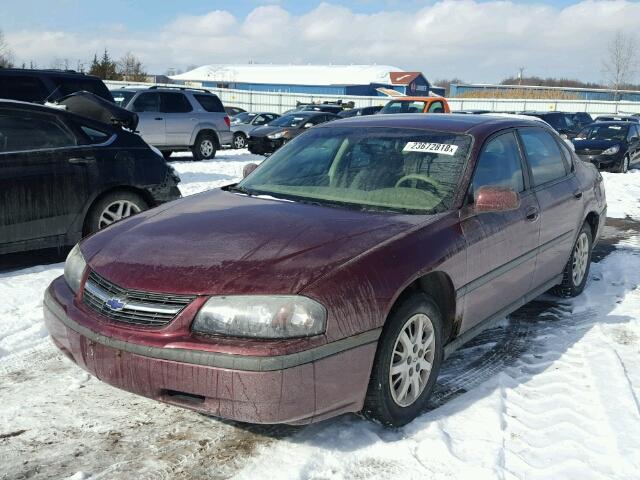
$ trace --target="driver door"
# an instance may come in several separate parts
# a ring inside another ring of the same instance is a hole
[[[540,213],[535,195],[528,187],[528,180],[517,138],[512,130],[490,138],[485,144],[478,158],[468,195],[468,205],[461,210],[461,226],[467,245],[467,281],[459,294],[465,297],[464,315],[461,327],[461,332],[469,329],[517,301],[530,291],[535,270],[540,228]],[[519,209],[504,212],[474,213],[473,205],[478,189],[483,186],[507,186],[519,193],[521,201]]]

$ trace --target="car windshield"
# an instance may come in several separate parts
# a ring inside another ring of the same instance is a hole
[[[297,127],[310,118],[308,115],[299,115],[291,114],[289,115],[285,115],[269,123],[269,126],[290,127]]]
[[[326,127],[311,130],[287,144],[271,156],[253,173],[237,186],[240,190],[253,195],[268,195],[297,201],[324,204],[364,210],[376,210],[423,214],[431,214],[451,208],[456,189],[472,143],[471,136],[425,130],[371,127],[367,128]]]
[[[425,109],[426,101],[408,101],[394,100],[389,102],[384,106],[380,112],[382,114],[409,113],[423,113]]]
[[[600,125],[596,126],[591,126],[583,129],[574,140],[616,140],[620,141],[625,140],[628,132],[628,127],[621,125]]]
[[[234,123],[249,123],[256,115],[255,113],[243,112],[242,112],[232,117],[232,119]]]
[[[125,108],[128,103],[130,99],[134,96],[136,92],[130,91],[121,90],[111,91],[115,102],[119,106]]]

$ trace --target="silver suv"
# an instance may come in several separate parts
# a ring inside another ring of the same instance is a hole
[[[161,150],[167,159],[173,151],[182,151],[191,150],[196,160],[204,160],[213,158],[222,145],[231,145],[232,135],[230,128],[230,120],[220,99],[209,91],[182,87],[152,87],[145,88],[125,88],[113,90],[114,97],[123,97],[122,106],[138,114],[139,118],[138,129],[139,133],[145,141]]]

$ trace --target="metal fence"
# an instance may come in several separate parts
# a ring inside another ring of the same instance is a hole
[[[640,113],[640,102],[618,101],[559,100],[529,99],[494,99],[452,98],[447,100],[452,110],[459,110],[480,109],[492,111],[521,111],[525,110],[550,111],[586,112],[595,115],[619,113]],[[356,107],[383,105],[388,101],[389,97],[340,96],[251,91],[215,88],[206,89],[218,95],[225,105],[237,106],[250,111],[264,111],[280,113],[295,107],[297,102],[305,103],[341,100],[345,102],[353,101]],[[149,86],[153,84],[126,82],[108,81],[104,83],[111,89],[116,89],[125,86]],[[155,84],[159,86],[177,86],[171,85]]]

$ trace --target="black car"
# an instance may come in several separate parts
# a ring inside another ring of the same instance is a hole
[[[56,70],[14,69],[0,69],[0,99],[10,99],[28,102],[43,103],[47,101],[54,101],[78,91],[86,91],[94,94],[109,101],[114,103],[114,98],[100,78],[72,71]]]
[[[526,111],[518,113],[522,115],[534,116],[543,120],[546,122],[564,138],[571,139],[575,137],[581,129],[581,126],[575,125],[573,118],[573,114],[564,112],[539,112]]]
[[[640,125],[630,122],[619,121],[617,122],[596,122],[585,128],[573,140],[576,153],[582,160],[593,164],[598,168],[609,169],[621,173],[626,173],[630,166],[640,161]]]
[[[226,114],[230,117],[232,117],[238,115],[238,114],[246,112],[246,110],[242,108],[233,106],[225,106],[224,109]]]
[[[355,108],[341,111],[338,115],[341,118],[347,118],[357,116],[363,116],[377,114],[384,106],[369,106],[367,107]]]
[[[625,122],[640,123],[640,117],[633,115],[601,115],[596,118],[595,122]]]
[[[122,218],[179,197],[179,177],[158,151],[150,147],[137,135],[125,130],[114,122],[117,117],[100,108],[100,102],[85,102],[75,96],[66,105],[66,110],[30,103],[7,100],[0,101],[0,254],[44,248],[68,246],[75,244],[82,236],[96,231]],[[110,123],[95,120],[102,117],[111,117]],[[87,114],[93,118],[77,115],[75,111]]]
[[[307,129],[313,126],[340,118],[336,115],[329,113],[310,111],[301,111],[294,113],[285,115],[271,122],[267,125],[259,127],[253,130],[248,138],[248,148],[251,153],[256,154],[271,154],[281,146]]]
[[[574,112],[569,114],[575,126],[581,130],[582,129],[593,122],[593,118],[589,113],[585,112]]]

